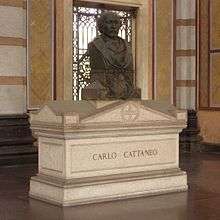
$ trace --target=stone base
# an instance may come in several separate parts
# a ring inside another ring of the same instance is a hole
[[[113,102],[107,102],[103,101],[98,103],[86,101],[72,102],[52,102],[42,108],[38,113],[31,115],[32,130],[36,132],[38,137],[39,151],[39,164],[38,175],[32,178],[30,184],[30,196],[37,199],[63,206],[68,206],[92,203],[137,197],[183,191],[187,190],[187,180],[185,172],[180,171],[179,166],[179,133],[185,125],[186,121],[186,113],[175,109],[171,106],[165,106],[153,101],[134,100],[124,101],[121,100]]]
[[[187,190],[187,178],[186,173],[177,169],[149,172],[144,172],[121,175],[115,175],[107,177],[103,177],[87,178],[65,181],[61,179],[51,177],[43,175],[39,175],[31,178],[30,187],[30,197],[52,203],[56,205],[66,206],[70,206],[116,200],[163,194],[174,192],[181,192]]]

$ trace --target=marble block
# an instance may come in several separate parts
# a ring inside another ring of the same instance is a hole
[[[37,176],[31,178],[30,185],[30,197],[56,204],[64,206],[76,205],[158,194],[183,191],[187,190],[187,174],[179,169],[179,133],[186,125],[186,112],[177,110],[172,106],[154,101],[132,100],[130,101],[58,101],[50,102],[43,107],[36,113],[31,113],[31,128],[38,138],[39,148],[39,171]]]

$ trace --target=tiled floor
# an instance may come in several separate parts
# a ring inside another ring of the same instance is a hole
[[[37,171],[37,165],[29,165],[17,167],[5,167],[0,168],[0,220],[87,220],[220,220],[220,155],[214,154],[197,154],[189,156],[189,155],[182,156],[181,163],[182,169],[186,170],[188,174],[189,189],[188,193],[181,193],[150,197],[105,203],[73,207],[62,208],[34,200],[28,198],[28,192],[30,176],[35,175]]]

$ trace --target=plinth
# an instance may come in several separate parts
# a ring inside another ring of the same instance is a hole
[[[96,102],[86,101],[74,101],[51,102],[47,104],[35,114],[31,114],[31,128],[38,135],[39,151],[39,171],[37,176],[31,178],[30,185],[30,197],[63,206],[67,206],[130,198],[144,196],[184,191],[187,190],[187,180],[186,173],[179,169],[179,132],[186,126],[186,112],[178,110],[171,106],[152,101],[145,101],[137,100],[135,101],[115,101],[111,102],[103,101]]]

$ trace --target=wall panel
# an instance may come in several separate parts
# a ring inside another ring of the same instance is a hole
[[[200,62],[199,60],[200,67],[199,74],[200,72],[199,79],[199,105],[200,109],[213,109],[220,108],[220,90],[219,92],[220,82],[219,72],[220,64],[219,66],[220,60],[220,21],[219,23],[220,17],[220,2],[217,0],[200,0],[200,46]]]
[[[214,53],[210,55],[210,90],[210,105],[213,107],[219,107],[220,101],[220,53]]]
[[[0,46],[0,71],[1,75],[8,76],[26,76],[26,48],[24,47],[14,46],[8,45],[10,46]]]
[[[52,6],[52,1],[48,0],[30,0],[28,3],[28,52],[29,57],[28,58],[28,108],[35,108],[39,107],[44,103],[48,101],[53,99],[53,76],[52,67],[53,63],[52,58],[52,47],[53,43],[52,32],[52,13],[53,15]]]
[[[7,85],[10,83],[3,83],[3,85],[0,85],[0,106],[1,104],[0,113],[1,115],[10,114],[23,114],[25,111],[26,113],[26,99],[23,98],[26,97],[26,86],[24,85]],[[0,81],[1,83],[1,79]]]
[[[0,4],[0,13],[1,17],[0,30],[0,36],[13,37],[18,37],[26,39],[26,12],[23,8],[19,7],[11,7],[1,6]]]
[[[220,28],[220,0],[199,0],[199,12],[198,16],[199,20],[199,110],[198,114],[199,124],[201,130],[201,134],[204,142],[212,143],[220,143],[220,111],[220,70]]]
[[[218,0],[211,0],[210,9],[210,39],[210,45],[211,49],[220,49],[220,12],[219,14],[220,6],[220,1]]]
[[[201,136],[203,137],[203,142],[211,143],[215,143],[219,144],[220,142],[220,122],[219,124],[220,119],[220,115],[219,111],[208,111],[201,110],[198,114],[199,124],[201,132]]]
[[[195,18],[196,4],[195,5],[196,1],[197,0],[176,0],[176,18],[179,19],[193,19]]]
[[[172,0],[156,0],[155,3],[155,41],[155,99],[166,101],[172,103],[172,83],[173,77],[172,63],[173,31],[173,22],[172,18],[173,14],[173,7]]]

